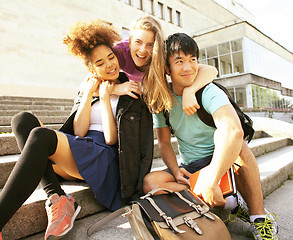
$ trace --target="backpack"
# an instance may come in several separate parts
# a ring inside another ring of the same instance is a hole
[[[221,89],[227,96],[231,104],[234,108],[240,120],[244,133],[244,139],[248,141],[248,143],[250,142],[253,136],[255,131],[253,128],[253,122],[250,117],[241,110],[238,105],[233,99],[226,88],[222,85],[214,81],[212,83]],[[207,85],[200,89],[196,92],[196,96],[198,103],[200,107],[196,112],[200,120],[207,125],[216,128],[212,115],[207,112],[204,108],[202,102],[202,94],[204,90]],[[166,123],[169,127],[171,131],[172,134],[174,134],[174,131],[171,126],[169,120],[169,112],[165,111],[163,113],[165,117],[166,121]]]
[[[114,218],[124,213],[128,218],[130,224],[134,239],[139,240],[191,240],[195,239],[208,240],[229,240],[231,239],[229,231],[223,221],[213,213],[211,213],[207,204],[189,190],[185,190],[178,192],[174,192],[164,188],[159,188],[149,192],[138,200],[134,201],[128,206],[122,208],[95,223],[88,228],[87,235],[88,239],[94,239],[90,236],[96,231]],[[168,193],[166,194],[153,195],[159,191]]]

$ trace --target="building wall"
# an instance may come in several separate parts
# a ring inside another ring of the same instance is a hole
[[[86,1],[74,0],[44,0],[40,1],[28,0],[13,0],[9,1],[1,0],[0,17],[0,95],[56,97],[73,98],[82,80],[87,74],[87,70],[79,59],[68,54],[65,46],[62,41],[70,26],[79,21],[87,21],[98,18],[103,19],[113,24],[121,34],[126,36],[132,22],[138,18],[148,14],[148,5],[151,0],[142,0],[143,9],[139,9],[138,0],[90,0]],[[280,51],[281,47],[270,40],[266,39],[253,28],[240,23],[241,19],[233,13],[212,0],[153,0],[153,16],[160,21],[166,37],[174,32],[184,32],[195,37],[201,48],[245,37],[247,35],[256,42],[266,45],[282,57],[290,61],[293,57],[288,52]],[[172,22],[168,22],[168,8],[172,10]],[[180,13],[180,23],[176,23],[176,12]],[[159,4],[163,7],[163,15],[160,19]]]
[[[288,61],[288,60],[283,58],[271,51],[257,43],[245,37],[243,43],[244,54],[245,68],[245,72],[253,73],[257,75],[281,82],[282,86],[284,87],[293,89],[293,62]]]
[[[87,75],[87,70],[80,60],[68,54],[62,40],[71,25],[79,21],[88,21],[92,19],[100,18],[112,23],[121,34],[125,34],[134,20],[148,13],[148,6],[149,0],[142,0],[143,10],[138,9],[137,0],[131,0],[129,5],[126,0],[90,0],[86,1],[74,0],[44,0],[40,1],[28,0],[0,0],[1,4],[0,15],[0,95],[35,96],[73,98],[82,80]],[[175,32],[184,32],[191,34],[214,28],[235,20],[236,16],[211,0],[153,0],[154,6],[154,15],[161,23],[166,36]],[[159,18],[158,6],[159,2],[163,5],[163,19]],[[167,21],[168,12],[168,6],[172,11],[173,24]],[[180,26],[175,25],[176,11],[180,13]]]

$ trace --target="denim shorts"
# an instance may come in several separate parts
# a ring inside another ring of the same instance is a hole
[[[180,164],[179,168],[183,168],[185,169],[192,174],[193,173],[198,171],[210,164],[212,158],[212,154],[211,156],[206,157],[202,159],[197,160],[188,164]],[[163,171],[165,171],[173,175],[169,169],[168,168]],[[187,178],[186,175],[185,177]]]

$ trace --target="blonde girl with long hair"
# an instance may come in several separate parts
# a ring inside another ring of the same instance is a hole
[[[145,17],[138,18],[131,27],[129,39],[125,39],[114,46],[114,50],[118,58],[121,70],[127,75],[130,80],[130,82],[115,86],[114,93],[117,94],[127,94],[132,97],[137,98],[133,93],[140,93],[140,82],[143,86],[143,97],[149,109],[153,113],[157,113],[163,110],[170,110],[173,103],[173,98],[168,85],[165,72],[166,63],[164,45],[164,38],[162,28],[159,22],[153,16],[143,16]],[[199,108],[195,96],[195,92],[213,80],[217,75],[217,71],[214,67],[199,64],[199,72],[192,86],[184,89],[183,98],[183,108],[186,114],[189,115],[195,113],[197,108]]]

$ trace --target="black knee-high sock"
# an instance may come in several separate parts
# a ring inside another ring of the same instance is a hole
[[[23,148],[32,129],[33,129],[40,126],[40,124],[37,118],[32,114],[28,112],[20,112],[13,117],[12,120],[11,124],[13,132],[16,137],[19,149],[22,151]],[[58,178],[55,173],[52,167],[52,162],[48,161],[45,171],[41,180],[40,183],[43,189],[46,193],[48,198],[49,197],[55,193],[58,193],[58,195],[66,195],[60,186],[60,184]]]
[[[45,128],[35,126],[30,132],[27,139],[22,138],[18,143],[20,147],[23,147],[21,155],[9,177],[3,189],[0,194],[0,232],[8,221],[21,206],[32,193],[38,185],[43,176],[47,172],[46,170],[48,165],[48,157],[55,153],[57,145],[57,138],[56,133],[52,130]],[[51,167],[53,175],[58,180]],[[15,131],[19,126],[13,128]],[[49,172],[50,168],[48,168]]]

